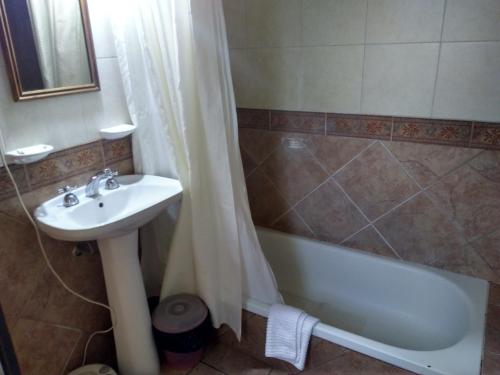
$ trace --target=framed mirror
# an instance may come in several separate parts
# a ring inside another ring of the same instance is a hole
[[[0,15],[3,51],[14,98],[17,101],[99,90],[99,82],[87,5],[86,0],[0,0]]]

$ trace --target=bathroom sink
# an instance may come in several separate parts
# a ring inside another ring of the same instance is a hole
[[[151,321],[138,253],[138,228],[155,218],[168,205],[181,199],[182,188],[178,180],[148,175],[133,175],[116,177],[119,186],[112,190],[106,190],[106,180],[115,175],[99,173],[95,176],[101,176],[103,180],[97,180],[94,187],[99,186],[94,196],[86,197],[86,186],[72,190],[79,203],[72,199],[72,207],[65,207],[62,194],[44,203],[35,210],[35,217],[41,230],[54,238],[67,241],[80,241],[97,240],[102,263],[108,300],[113,312],[114,334],[119,370],[122,375],[159,374],[159,361],[152,334]]]
[[[100,195],[95,198],[85,197],[85,186],[72,191],[78,198],[80,203],[72,207],[63,207],[62,202],[62,197],[58,196],[44,203],[36,209],[35,216],[41,229],[53,238],[68,241],[85,241],[116,237],[123,235],[147,223],[169,204],[180,199],[183,189],[177,180],[155,176],[145,175],[131,175],[116,177],[121,186],[114,190],[105,190],[103,181],[101,182]]]

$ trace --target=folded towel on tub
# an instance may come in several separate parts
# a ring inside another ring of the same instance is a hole
[[[265,357],[271,357],[286,361],[292,364],[298,369],[303,370],[304,368],[309,342],[313,327],[319,320],[309,315],[303,311],[292,307],[280,304],[275,304],[271,306],[267,324]]]

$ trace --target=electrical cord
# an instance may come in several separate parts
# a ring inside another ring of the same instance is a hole
[[[88,298],[69,287],[64,281],[54,268],[48,256],[42,240],[41,234],[35,221],[26,206],[23,200],[17,184],[7,163],[5,155],[5,143],[1,129],[0,130],[0,156],[4,167],[14,187],[16,195],[25,214],[28,218],[35,231],[36,236],[38,243],[40,249],[47,266],[51,272],[58,281],[69,293],[86,302],[109,310],[112,318],[112,326],[105,330],[94,331],[87,340],[83,354],[82,366],[84,366],[86,362],[88,348],[92,340],[96,335],[108,333],[112,331],[116,325],[116,316],[112,308],[108,305]]]

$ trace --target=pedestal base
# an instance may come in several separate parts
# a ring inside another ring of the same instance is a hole
[[[159,361],[152,334],[151,320],[138,256],[138,229],[131,233],[120,237],[101,240],[98,241],[104,272],[108,301],[114,312],[114,334],[119,370],[120,375],[159,375]]]

